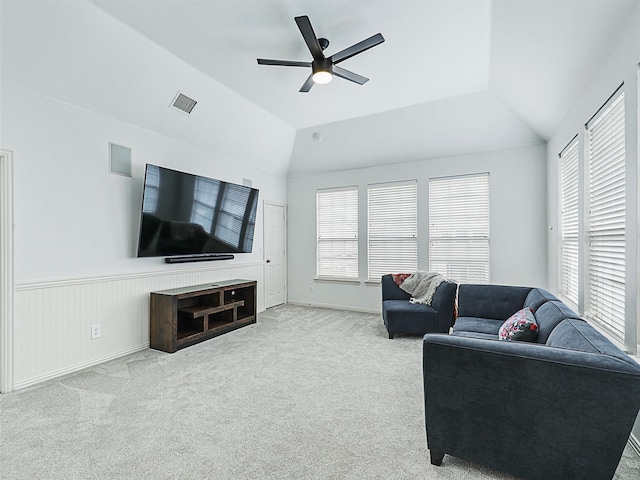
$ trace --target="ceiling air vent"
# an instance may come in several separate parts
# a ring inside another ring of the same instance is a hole
[[[186,114],[190,114],[195,106],[197,102],[183,94],[178,91],[171,104],[171,107],[181,112]]]

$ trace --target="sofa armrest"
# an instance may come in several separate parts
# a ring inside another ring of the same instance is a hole
[[[457,291],[457,284],[452,282],[444,282],[439,285],[434,294],[431,305],[438,313],[438,316],[441,332],[447,332],[450,327],[452,327],[455,319],[454,314],[455,299]]]
[[[522,342],[511,342],[438,334],[426,334],[423,346],[423,363],[427,440],[433,459],[445,453],[528,478],[612,478],[640,407],[640,369],[613,357]],[[519,448],[521,454],[513,455]]]

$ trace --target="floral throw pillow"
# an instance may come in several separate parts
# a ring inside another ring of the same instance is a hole
[[[513,340],[522,341],[534,342],[538,335],[538,324],[537,324],[532,310],[527,307],[515,313],[504,322],[500,328],[498,334],[500,340],[511,341]]]

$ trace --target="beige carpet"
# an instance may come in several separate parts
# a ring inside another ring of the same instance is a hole
[[[446,455],[441,468],[429,464],[424,427],[420,337],[398,337],[389,341],[379,316],[296,306],[280,306],[259,315],[258,323],[172,354],[148,350],[0,397],[0,479],[393,479],[476,480],[512,478]],[[640,478],[640,459],[628,445],[615,478],[633,480]]]

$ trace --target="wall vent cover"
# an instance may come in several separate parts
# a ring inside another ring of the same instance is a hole
[[[179,92],[178,92],[172,101],[170,106],[173,108],[186,114],[190,114],[197,103],[197,101]]]

